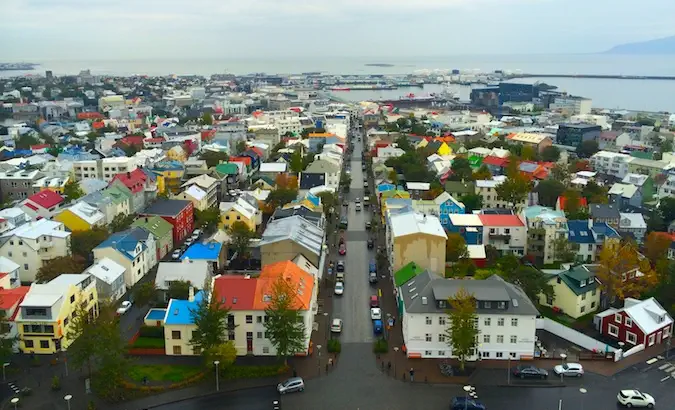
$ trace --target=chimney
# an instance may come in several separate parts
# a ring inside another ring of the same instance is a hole
[[[127,174],[127,178],[130,178],[131,176],[131,174],[128,170]]]
[[[193,302],[194,300],[194,287],[192,286],[189,287],[188,301]]]

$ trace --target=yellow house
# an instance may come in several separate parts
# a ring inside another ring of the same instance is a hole
[[[171,148],[167,151],[167,157],[171,160],[177,161],[184,162],[187,160],[188,155],[184,148],[178,145]]]
[[[444,141],[438,149],[436,153],[441,156],[444,156],[452,154],[452,148],[445,142]]]
[[[105,215],[95,207],[85,202],[79,202],[55,215],[53,219],[61,222],[72,232],[89,230],[96,226],[105,226]]]
[[[258,213],[256,209],[242,198],[238,198],[235,202],[221,202],[220,205],[221,220],[220,227],[223,229],[227,229],[236,222],[243,222],[251,231],[255,231],[257,222],[256,219]]]
[[[165,351],[166,355],[197,355],[201,353],[197,348],[191,345],[192,333],[196,330],[196,326],[193,322],[191,312],[198,309],[204,295],[202,291],[195,292],[191,286],[188,300],[171,299],[166,310],[166,315],[164,319]]]
[[[159,194],[169,193],[178,194],[181,189],[182,179],[185,171],[184,166],[180,161],[162,161],[155,164],[155,166],[151,169],[157,176],[157,186]]]
[[[418,149],[423,148],[427,146],[429,142],[428,140],[423,138],[415,145],[415,148]]]
[[[263,190],[273,191],[276,187],[276,185],[275,181],[270,178],[266,176],[260,176],[258,177],[252,181],[251,186],[255,186]]]
[[[89,274],[63,274],[45,284],[34,283],[19,306],[19,311],[15,319],[19,337],[19,349],[25,353],[52,354],[61,351],[72,343],[66,336],[78,308],[84,304],[90,316],[94,317],[98,315],[98,297],[95,278]]]
[[[542,305],[553,307],[559,309],[565,314],[573,318],[577,318],[584,315],[594,312],[598,309],[600,301],[600,293],[599,284],[596,278],[595,273],[598,265],[579,265],[569,270],[555,274],[548,282],[553,286],[554,294],[553,298],[548,298],[543,294],[539,296],[539,300]]]
[[[447,236],[437,216],[427,215],[418,212],[410,211],[411,212],[395,213],[389,216],[386,238],[386,245],[392,271],[396,272],[409,263],[413,262],[422,269],[427,269],[432,272],[443,275],[445,270],[446,244]]]
[[[195,209],[202,211],[209,208],[207,193],[199,187],[195,185],[191,185],[185,190],[178,194],[173,196],[174,199],[178,199],[191,201],[193,204]]]

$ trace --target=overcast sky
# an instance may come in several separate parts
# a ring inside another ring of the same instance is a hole
[[[76,60],[209,58],[344,57],[368,57],[448,56],[459,54],[480,54],[583,53],[601,51],[617,44],[675,35],[672,20],[663,16],[675,16],[675,0],[477,0],[0,0],[0,61],[78,59]]]

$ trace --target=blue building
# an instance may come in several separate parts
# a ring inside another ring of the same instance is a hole
[[[213,264],[213,270],[214,272],[224,266],[226,256],[225,249],[222,245],[222,243],[214,242],[210,242],[206,243],[196,243],[190,246],[181,257],[181,261],[187,259],[192,261],[199,260],[206,261]]]
[[[458,201],[446,192],[444,192],[434,199],[434,201],[439,208],[439,218],[442,225],[444,229],[448,230],[450,226],[450,215],[461,214],[465,214],[465,208],[464,204]]]
[[[499,85],[499,101],[500,105],[506,102],[532,102],[534,99],[539,97],[539,87],[532,84],[511,83],[501,82]]]
[[[620,239],[619,233],[605,222],[595,222],[591,219],[587,220],[571,220],[567,222],[568,228],[568,241],[577,247],[577,261],[582,262],[596,262],[598,252],[606,239]]]
[[[479,216],[474,214],[453,214],[448,215],[449,223],[447,229],[448,233],[454,233],[458,234],[464,238],[467,245],[483,245],[483,224]]]

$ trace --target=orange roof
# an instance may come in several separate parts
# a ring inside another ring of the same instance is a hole
[[[0,309],[5,310],[10,309],[23,299],[30,289],[30,286],[21,286],[16,288],[10,289],[6,289],[0,288]]]
[[[325,137],[323,138],[331,137],[335,137],[335,134],[326,132],[324,133],[309,133],[308,136],[310,138],[314,138]]]
[[[310,274],[300,268],[294,263],[290,261],[283,261],[264,266],[258,279],[257,284],[254,302],[254,310],[264,310],[269,305],[269,298],[272,293],[274,283],[280,278],[287,280],[297,291],[294,304],[294,308],[301,310],[307,310],[310,308],[314,284],[314,277]]]

